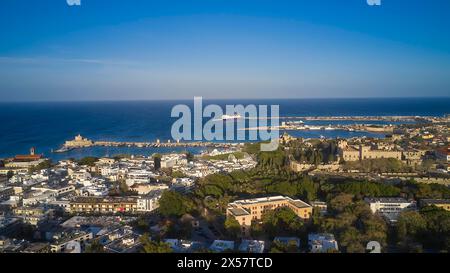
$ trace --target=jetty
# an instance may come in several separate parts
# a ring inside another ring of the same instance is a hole
[[[196,147],[219,148],[228,148],[245,145],[242,143],[218,142],[193,141],[185,142],[178,141],[174,142],[169,140],[166,142],[162,142],[158,140],[154,142],[140,142],[118,141],[93,141],[78,135],[74,140],[70,140],[65,142],[60,149],[54,151],[54,153],[61,153],[68,152],[72,150],[77,149],[93,147],[125,147],[148,148],[162,148],[166,147],[171,148],[183,148]]]

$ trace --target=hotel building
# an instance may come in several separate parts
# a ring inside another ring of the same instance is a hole
[[[288,197],[280,196],[276,196],[272,197],[268,197],[252,199],[240,200],[228,204],[227,213],[227,217],[232,217],[237,220],[241,226],[243,234],[248,234],[249,227],[250,227],[253,220],[261,220],[265,211],[278,209],[284,207],[290,208],[296,215],[302,219],[310,219],[312,212],[312,206],[300,200],[295,200]]]

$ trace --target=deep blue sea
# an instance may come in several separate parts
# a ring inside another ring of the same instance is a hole
[[[153,148],[110,148],[100,147],[76,150],[63,154],[52,154],[50,150],[59,148],[64,142],[79,134],[93,140],[134,141],[153,141],[157,139],[166,140],[171,138],[170,132],[172,124],[176,119],[170,117],[172,107],[180,103],[192,105],[194,101],[128,101],[126,102],[52,102],[0,103],[0,114],[2,127],[0,131],[0,158],[28,153],[30,147],[36,147],[38,152],[54,159],[58,159],[74,157],[111,155],[125,153],[142,154],[146,155],[156,152],[166,152],[177,151],[172,148],[159,149]],[[368,116],[399,115],[441,116],[450,113],[450,98],[398,98],[394,99],[291,99],[269,100],[204,100],[204,105],[213,103],[223,106],[230,104],[249,104],[280,105],[280,116],[341,116],[364,115]],[[357,132],[335,131],[299,131],[290,133],[296,136],[309,137],[349,137],[363,135],[377,135]],[[308,122],[307,124],[333,124],[333,122]],[[192,152],[199,152],[195,148]]]

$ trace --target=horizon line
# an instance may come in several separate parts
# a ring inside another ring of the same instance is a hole
[[[221,101],[244,100],[346,100],[350,99],[357,100],[396,99],[450,99],[450,96],[395,96],[393,97],[303,97],[305,98],[293,97],[269,98],[268,97],[258,98],[207,98],[203,97],[203,100],[208,101]],[[0,103],[73,103],[106,102],[140,102],[163,101],[190,101],[199,96],[194,96],[191,98],[165,99],[166,98],[156,99],[103,99],[81,100],[22,100],[0,101]]]

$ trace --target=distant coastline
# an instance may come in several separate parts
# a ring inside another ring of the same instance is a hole
[[[51,102],[1,102],[0,115],[3,119],[3,132],[0,136],[0,158],[26,153],[30,147],[35,147],[42,153],[49,156],[52,150],[60,148],[65,140],[71,139],[76,135],[80,134],[95,140],[141,142],[166,141],[171,139],[170,130],[174,119],[170,118],[171,108],[178,103],[192,104],[192,100],[187,101],[177,100],[155,101]],[[365,116],[443,116],[450,113],[450,97],[448,98],[390,98],[386,99],[376,98],[328,99],[288,99],[204,100],[208,103],[223,105],[231,103],[236,104],[280,104],[280,115],[284,116],[307,117],[333,116],[338,117]],[[378,133],[351,132],[339,130],[317,131],[306,130],[292,133],[297,137],[314,138],[327,137],[331,138],[338,137],[348,138],[364,136],[373,137],[384,137]],[[394,121],[360,121],[340,120],[305,120],[305,125],[319,127],[351,126],[356,123],[364,123],[378,125],[394,123]],[[70,152],[67,156],[80,157],[83,152],[88,155],[99,155],[117,152],[134,152],[147,154],[153,152],[148,150],[130,150],[116,151],[111,148],[97,148]]]
[[[269,98],[271,97],[255,98],[212,98],[204,97],[203,100],[208,102],[241,101],[293,101],[309,101],[315,100],[320,101],[325,101],[330,100],[334,101],[363,100],[418,100],[422,99],[429,100],[439,99],[450,100],[450,96],[418,96],[404,97],[400,96],[386,97],[379,96],[381,97],[302,97],[304,98],[295,97]],[[12,100],[10,101],[6,100],[0,101],[0,104],[15,104],[52,103],[115,103],[144,102],[188,102],[192,101],[192,98],[156,98],[152,99],[148,98],[136,99],[102,99],[80,100]]]

